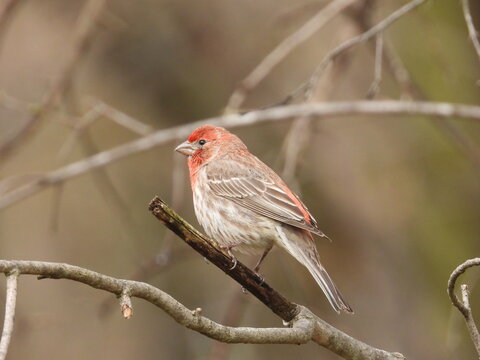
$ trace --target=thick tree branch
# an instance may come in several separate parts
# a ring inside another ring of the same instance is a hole
[[[468,297],[468,286],[464,284],[461,285],[462,299],[461,301],[455,294],[455,285],[458,278],[463,273],[469,268],[475,266],[480,266],[480,258],[474,258],[467,261],[457,267],[452,273],[449,279],[447,288],[448,294],[453,304],[460,312],[464,316],[469,333],[478,355],[480,358],[480,335],[474,320]]]
[[[207,123],[212,125],[230,128],[248,126],[259,123],[279,121],[301,117],[323,118],[328,117],[371,115],[380,116],[391,115],[430,116],[444,118],[455,117],[480,121],[480,106],[475,106],[436,102],[381,101],[358,101],[352,102],[313,103],[296,105],[282,106],[255,111],[244,114],[234,114],[206,119],[158,131],[152,134],[65,166],[45,174],[4,194],[0,199],[0,209],[5,208],[46,188],[73,178],[106,165],[133,154],[148,150],[171,141],[186,138],[192,130]]]
[[[0,342],[0,360],[4,360],[6,357],[11,338],[13,331],[15,313],[17,294],[18,272],[14,270],[5,274],[7,274],[6,296],[5,311],[4,322],[2,334]]]

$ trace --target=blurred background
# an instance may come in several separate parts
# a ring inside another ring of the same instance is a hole
[[[414,117],[353,117],[296,122],[288,121],[233,129],[256,155],[282,175],[301,196],[332,243],[319,238],[317,244],[326,268],[355,310],[355,316],[337,315],[304,268],[279,249],[269,255],[261,271],[270,285],[294,302],[305,305],[329,323],[368,344],[419,359],[470,359],[476,356],[462,319],[445,292],[450,271],[466,259],[480,255],[480,126],[472,122]],[[143,133],[222,114],[237,84],[278,44],[330,1],[293,0],[235,1],[116,0],[96,9],[94,0],[3,1],[9,8],[0,19],[0,144],[9,139],[37,113],[42,117],[0,160],[3,193],[44,173],[142,136],[110,120],[108,114],[88,123],[88,111],[101,101],[109,112],[120,111],[144,123]],[[148,203],[157,193],[196,226],[184,157],[172,151],[180,140],[123,159],[17,202],[0,212],[0,258],[66,262],[113,276],[143,280],[165,291],[190,308],[202,307],[204,315],[218,322],[242,326],[269,327],[282,325],[280,320],[234,282],[166,230],[147,210]],[[156,307],[134,298],[134,318],[123,320],[115,296],[66,280],[42,280],[21,276],[16,323],[8,359],[245,359],[338,358],[317,345],[218,345],[206,337],[182,327]],[[480,63],[469,40],[460,1],[429,1],[391,26],[384,34],[384,63],[378,99],[425,99],[478,105],[480,101]],[[289,55],[247,98],[241,109],[255,109],[278,102],[307,79],[329,49],[362,32],[407,2],[398,0],[357,1]],[[374,39],[343,55],[323,78],[312,101],[364,100],[374,75]],[[462,280],[471,284],[471,302],[475,315],[480,308],[479,272],[473,268]],[[406,69],[412,80],[399,84],[393,72]],[[480,25],[480,3],[471,1],[473,19]],[[257,258],[240,258],[251,266]]]

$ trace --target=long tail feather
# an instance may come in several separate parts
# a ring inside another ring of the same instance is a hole
[[[308,231],[295,229],[291,230],[280,224],[276,226],[279,237],[279,245],[289,252],[293,257],[307,268],[325,294],[329,302],[336,312],[344,311],[353,314],[353,310],[347,303],[327,272],[320,263],[319,255],[315,246],[314,240]]]

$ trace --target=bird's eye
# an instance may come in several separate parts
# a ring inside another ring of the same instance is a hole
[[[199,142],[199,145],[203,146],[206,142],[206,140],[202,139],[200,140],[199,140],[198,144]]]

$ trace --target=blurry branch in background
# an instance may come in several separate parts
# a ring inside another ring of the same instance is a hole
[[[383,51],[384,62],[388,71],[393,77],[400,88],[401,94],[401,98],[406,99],[429,100],[429,98],[413,81],[408,71],[405,67],[401,59],[396,52],[391,42],[384,39]],[[437,118],[435,124],[437,128],[453,142],[470,160],[475,167],[476,171],[480,173],[480,150],[478,146],[464,130],[456,123],[448,119]],[[365,32],[371,26],[369,21],[362,21],[357,17],[352,17]],[[375,53],[378,51],[375,45]]]
[[[27,103],[8,94],[4,92],[0,92],[0,106],[4,108],[9,110],[14,111],[21,113],[29,113],[28,103]]]
[[[423,3],[425,0],[413,0],[392,13],[387,17],[361,34],[354,37],[344,42],[329,52],[327,54],[318,66],[308,81],[301,85],[280,102],[280,104],[286,104],[299,97],[308,102],[312,101],[316,94],[319,94],[319,99],[322,100],[326,99],[326,94],[331,93],[333,85],[336,81],[336,77],[341,73],[341,69],[346,62],[350,60],[346,55],[347,51],[353,47],[376,36],[375,66],[374,79],[370,88],[367,93],[367,98],[371,99],[378,93],[381,76],[383,45],[383,31],[401,17],[408,13]],[[293,181],[298,162],[305,147],[308,142],[309,131],[311,119],[307,117],[303,117],[294,122],[287,136],[285,147],[285,160],[282,172],[282,176],[290,182]],[[353,11],[351,16],[358,22],[364,24],[368,22],[364,18],[372,5],[369,1],[364,1],[363,4]],[[342,63],[339,59],[343,59]]]
[[[472,42],[476,52],[479,59],[480,61],[480,43],[478,37],[478,33],[474,25],[469,6],[469,0],[462,0],[462,4],[463,10],[464,15],[468,30],[469,36]]]
[[[467,284],[461,284],[462,301],[455,295],[455,285],[458,278],[463,273],[469,268],[475,266],[480,266],[480,258],[474,258],[467,261],[457,267],[452,273],[449,279],[447,288],[449,296],[453,304],[460,312],[464,316],[469,333],[478,355],[480,358],[480,335],[477,327],[475,323],[469,301],[469,293]]]
[[[307,149],[311,135],[311,126],[312,118],[303,117],[293,121],[282,145],[281,155],[277,158],[280,162],[283,158],[283,166],[281,171],[282,177],[289,183],[296,187],[296,178],[295,176],[304,154]],[[324,75],[316,85],[315,91],[311,91],[308,97],[302,100],[306,102],[322,102],[331,101],[335,89],[340,80],[353,59],[351,56],[340,56],[337,61],[329,64]],[[351,15],[342,19],[346,23],[342,32],[335,36],[342,36],[342,38],[351,38],[359,34],[358,28],[353,20],[365,22],[364,18],[367,17],[372,7],[372,0],[364,0],[356,3],[355,6],[350,7],[345,13]],[[288,103],[292,98],[288,98],[283,102]]]
[[[69,116],[74,122],[72,132],[60,149],[58,155],[59,158],[66,158],[72,151],[74,147],[78,142],[87,156],[91,156],[99,152],[98,146],[94,141],[89,131],[91,126],[101,119],[107,119],[128,130],[140,136],[145,136],[153,132],[152,127],[143,123],[116,109],[103,102],[95,100],[90,100],[88,105],[89,109],[81,116]],[[121,223],[129,233],[129,225],[132,219],[129,208],[116,188],[114,182],[109,174],[103,169],[99,169],[93,173],[93,178],[99,191],[108,203],[112,204],[114,209],[118,212],[121,219]],[[55,224],[58,221],[52,217],[59,214],[58,208],[63,190],[63,187],[56,191],[55,201],[53,205],[51,224]],[[68,93],[72,99],[71,104],[75,103],[73,100],[73,90]],[[55,226],[50,228],[55,231]],[[71,106],[73,111],[74,106]]]
[[[103,167],[113,162],[139,152],[145,151],[174,140],[186,138],[193,129],[205,124],[230,128],[248,126],[259,123],[280,121],[300,117],[310,117],[318,119],[351,115],[369,115],[382,116],[391,115],[430,116],[444,118],[456,117],[480,121],[480,106],[462,105],[449,103],[435,102],[389,101],[355,101],[347,102],[314,103],[282,106],[250,112],[242,115],[238,114],[228,115],[206,119],[158,131],[138,139],[46,173],[32,181],[11,190],[0,197],[0,209],[5,208],[40,191],[96,169]],[[4,186],[0,182],[0,189]]]
[[[15,312],[17,296],[18,273],[15,269],[6,273],[5,271],[7,284],[6,289],[6,294],[5,309],[4,322],[0,344],[0,360],[4,360],[6,357],[11,338],[13,331]]]
[[[72,151],[73,147],[77,141],[86,130],[98,120],[104,118],[111,121],[128,130],[140,136],[145,136],[153,132],[153,128],[134,118],[120,111],[101,101],[94,100],[90,106],[90,109],[83,114],[80,118],[78,118],[73,126],[73,132],[65,142],[59,152],[59,157],[64,158]]]
[[[375,48],[374,74],[374,78],[367,92],[366,97],[368,99],[373,99],[379,93],[380,89],[380,83],[382,79],[382,75],[383,53],[383,35],[384,34],[380,33],[376,35]]]
[[[334,0],[329,3],[299,29],[295,32],[286,38],[271,52],[264,58],[246,78],[242,80],[229,99],[226,108],[226,113],[237,112],[244,102],[247,95],[283,60],[298,46],[306,41],[341,11],[348,6],[359,0]]]
[[[294,93],[304,93],[308,97],[316,85],[330,63],[335,61],[339,56],[354,47],[372,38],[383,31],[403,16],[416,8],[426,1],[424,0],[413,0],[392,13],[384,19],[363,33],[345,42],[333,49],[326,55],[317,67],[308,81],[300,86]]]
[[[0,158],[4,158],[18,144],[30,134],[33,127],[41,120],[57,105],[57,101],[62,98],[67,91],[75,69],[81,58],[86,54],[94,33],[99,18],[107,0],[89,0],[82,10],[77,21],[74,37],[72,41],[72,46],[63,63],[60,67],[59,73],[50,90],[42,101],[15,133],[7,137],[0,145]]]
[[[0,32],[4,33],[3,32],[5,27],[10,17],[13,13],[15,9],[19,4],[21,0],[3,0],[3,4],[0,8]],[[4,34],[0,34],[0,39],[3,35]]]

